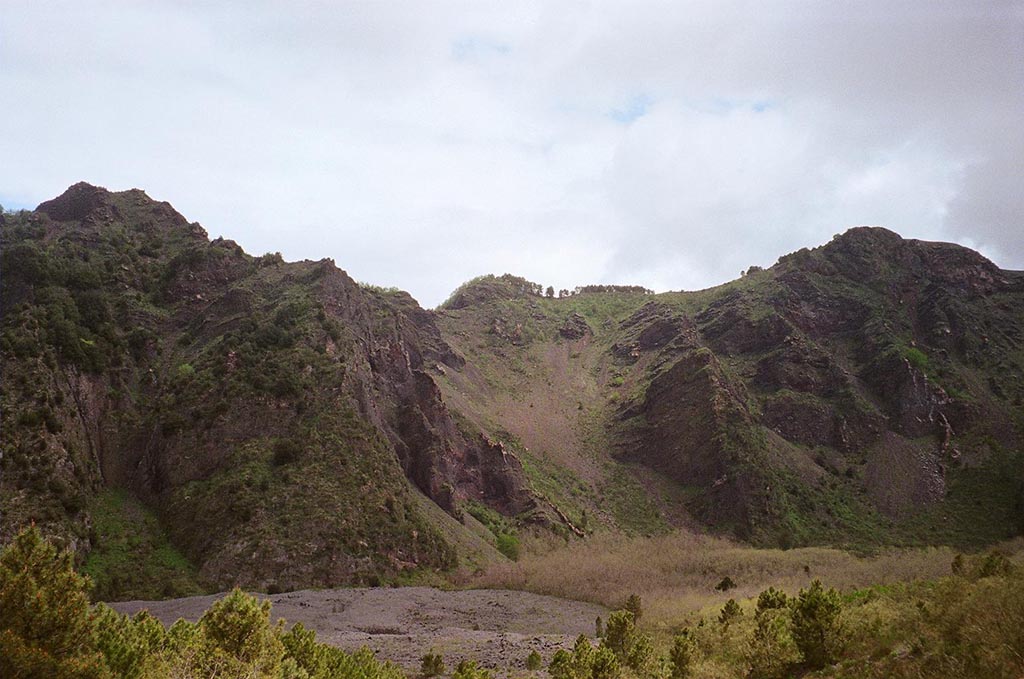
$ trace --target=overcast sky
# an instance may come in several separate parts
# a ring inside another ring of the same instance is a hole
[[[460,283],[478,274],[512,272],[558,288],[590,283],[641,284],[658,290],[703,288],[734,278],[751,264],[769,266],[783,253],[821,244],[852,225],[883,225],[909,237],[954,241],[979,249],[1003,267],[1024,269],[1024,2],[921,0],[917,2],[570,2],[220,3],[4,1],[0,9],[0,202],[7,208],[33,207],[81,179],[116,190],[138,187],[255,254],[278,250],[290,259],[331,257],[358,280],[409,290],[425,307],[437,305]]]

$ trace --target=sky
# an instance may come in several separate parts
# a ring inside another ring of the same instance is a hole
[[[138,188],[254,254],[279,251],[289,260],[331,258],[358,281],[405,289],[430,308],[474,275],[510,272],[559,289],[595,283],[639,284],[659,291],[704,288],[730,280],[751,265],[768,266],[790,251],[822,244],[854,225],[881,225],[910,238],[957,242],[979,250],[1004,268],[1024,269],[1024,0],[755,2],[673,0],[669,2],[205,2],[4,0],[0,12],[0,200],[7,209],[31,208],[81,180],[115,190]]]

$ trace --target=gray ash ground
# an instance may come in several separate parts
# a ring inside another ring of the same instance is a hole
[[[450,672],[463,659],[474,660],[483,667],[514,672],[524,670],[526,658],[533,649],[539,652],[546,666],[558,648],[570,648],[578,634],[593,636],[598,615],[607,620],[607,610],[597,605],[524,592],[503,590],[445,591],[424,587],[306,590],[259,597],[272,601],[271,619],[284,618],[289,625],[297,621],[316,631],[318,640],[351,651],[367,645],[380,659],[393,661],[409,671],[419,671],[421,657],[429,651],[442,653]],[[222,594],[161,601],[135,601],[110,603],[115,610],[130,614],[146,608],[167,626],[181,617],[194,622]]]

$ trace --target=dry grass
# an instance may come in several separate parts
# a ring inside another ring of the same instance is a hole
[[[786,550],[756,549],[718,538],[679,532],[666,536],[647,538],[600,536],[556,550],[529,554],[516,563],[496,564],[467,582],[468,586],[518,589],[599,603],[612,608],[621,607],[629,594],[638,593],[644,602],[644,625],[650,628],[668,627],[691,622],[730,599],[752,598],[771,585],[793,594],[815,579],[845,592],[865,586],[948,576],[955,552],[947,547],[887,551],[871,557],[860,557],[840,550],[825,548],[805,548]],[[727,575],[738,587],[725,593],[714,588]],[[1007,545],[1008,551],[1021,551],[1022,544]]]

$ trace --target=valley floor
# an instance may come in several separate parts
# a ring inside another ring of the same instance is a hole
[[[264,596],[272,602],[271,619],[284,618],[289,626],[296,621],[317,632],[317,640],[350,651],[367,646],[381,659],[391,660],[413,674],[419,670],[421,657],[428,652],[441,653],[450,669],[465,659],[477,661],[481,666],[502,672],[524,670],[527,656],[535,650],[542,656],[545,667],[559,648],[570,649],[579,634],[593,635],[597,616],[607,617],[607,610],[598,605],[520,591],[500,590],[445,591],[426,587],[307,590]],[[158,601],[128,601],[109,604],[116,610],[129,615],[146,608],[167,626],[181,618],[194,622],[223,594]]]

